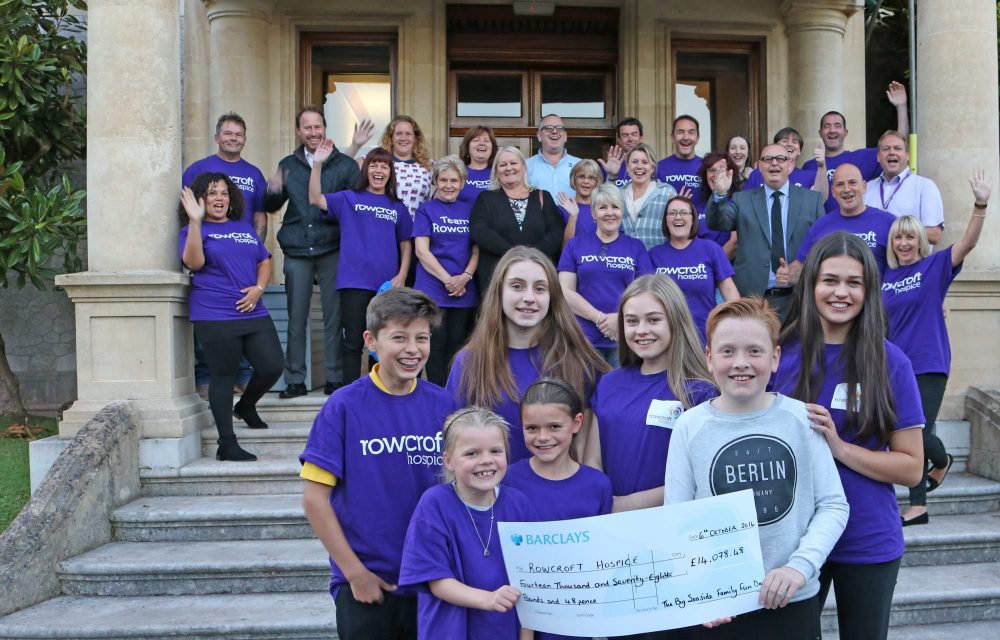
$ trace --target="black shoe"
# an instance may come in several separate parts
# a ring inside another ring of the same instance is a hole
[[[241,448],[233,435],[227,438],[223,438],[218,441],[219,445],[216,456],[216,459],[220,461],[256,461],[257,457]]]
[[[259,416],[254,406],[243,406],[242,401],[235,403],[233,410],[234,416],[246,423],[247,427],[251,429],[267,429],[268,425]]]
[[[335,391],[343,386],[341,382],[335,382],[327,381],[324,386],[324,394],[328,396],[335,392]]]
[[[954,460],[952,454],[947,454],[947,463],[944,469],[944,473],[939,481],[929,476],[927,478],[927,488],[926,490],[928,493],[938,488],[944,481],[946,479]]]
[[[912,525],[923,525],[929,523],[929,512],[925,512],[922,514],[914,517],[908,520],[901,516],[902,526],[904,527]]]
[[[285,390],[279,393],[279,398],[286,399],[307,395],[308,391],[304,383],[293,383],[292,384],[288,384]]]

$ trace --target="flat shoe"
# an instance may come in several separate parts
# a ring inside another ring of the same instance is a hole
[[[901,516],[902,526],[904,527],[912,525],[923,525],[929,523],[929,512],[924,512],[924,513],[908,520]]]
[[[941,485],[947,477],[949,470],[953,463],[953,456],[950,454],[946,454],[948,461],[944,469],[944,474],[940,480],[936,480],[928,475],[927,482],[927,493],[933,491]]]

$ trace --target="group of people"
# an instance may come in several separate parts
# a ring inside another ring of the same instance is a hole
[[[943,226],[943,205],[934,183],[908,170],[905,90],[894,82],[886,93],[900,115],[900,130],[884,133],[876,149],[845,151],[846,122],[838,111],[823,115],[815,158],[795,169],[804,139],[792,128],[781,129],[750,169],[747,139],[733,138],[725,151],[697,158],[698,121],[682,115],[673,122],[674,154],[659,161],[634,117],[619,123],[617,144],[599,161],[576,159],[566,152],[567,131],[560,117],[548,114],[538,126],[539,153],[527,159],[516,147],[500,147],[488,126],[469,129],[457,154],[430,163],[420,126],[406,115],[395,118],[359,167],[352,155],[373,133],[363,122],[345,153],[326,138],[322,110],[305,106],[296,117],[301,145],[270,179],[235,177],[210,164],[181,193],[181,259],[192,272],[191,319],[212,375],[208,396],[220,435],[219,460],[252,460],[233,436],[233,415],[252,428],[267,428],[253,407],[282,373],[282,354],[273,325],[259,300],[272,271],[257,213],[287,206],[278,240],[284,253],[289,325],[283,398],[304,394],[304,327],[314,276],[319,282],[327,336],[327,402],[316,419],[302,457],[306,514],[330,555],[340,637],[530,637],[511,610],[520,593],[506,581],[496,527],[499,520],[557,520],[636,509],[761,486],[759,476],[718,484],[719,453],[749,437],[781,445],[756,447],[753,461],[763,464],[785,455],[793,471],[766,488],[775,499],[757,504],[766,574],[759,613],[645,637],[819,637],[819,614],[831,584],[836,591],[841,636],[884,639],[903,546],[901,526],[928,522],[925,493],[943,483],[952,460],[932,431],[951,363],[942,305],[948,288],[978,240],[992,186],[980,170],[972,174],[974,209],[960,241],[931,253]],[[231,404],[242,355],[254,369],[239,402]],[[224,130],[233,115],[220,118],[218,158],[235,165]],[[900,516],[892,484],[912,486],[910,509]],[[362,377],[363,348],[379,359]],[[263,186],[261,200],[241,196]]]

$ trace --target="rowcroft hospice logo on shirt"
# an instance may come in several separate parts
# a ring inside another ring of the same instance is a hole
[[[479,180],[467,179],[466,184],[475,188],[479,190],[484,190],[489,189],[490,185],[490,179]]]
[[[716,455],[710,466],[711,487],[713,495],[721,495],[752,488],[760,526],[780,521],[790,510],[794,501],[797,472],[795,456],[789,446],[777,438],[761,435],[749,435],[730,442],[723,446]]]
[[[589,530],[578,531],[562,532],[539,534],[530,534],[524,535],[517,533],[511,535],[512,542],[517,546],[524,544],[529,545],[558,545],[573,544],[590,541],[590,535]]]
[[[355,211],[360,212],[372,213],[378,219],[387,220],[394,224],[397,222],[397,213],[396,209],[365,204],[357,204],[355,207]]]
[[[379,456],[395,454],[405,454],[408,464],[422,466],[442,466],[442,460],[441,451],[443,435],[440,431],[435,435],[403,435],[359,440],[363,456]]]
[[[236,176],[230,175],[229,178],[241,191],[251,192],[251,193],[255,191],[255,182],[252,177]]]
[[[469,233],[468,219],[457,218],[453,218],[445,216],[441,216],[440,223],[436,222],[432,223],[432,231],[435,233]]]
[[[919,272],[895,282],[887,282],[882,284],[882,291],[898,294],[921,288],[922,272]]]
[[[869,232],[855,233],[854,235],[866,242],[866,243],[870,248],[875,249],[877,246],[877,235],[875,231],[867,231]]]
[[[596,262],[603,263],[606,268],[611,269],[617,269],[635,271],[635,262],[634,258],[626,256],[595,255],[594,254],[580,256],[581,263],[592,263]]]
[[[696,174],[674,174],[664,176],[660,181],[675,184],[683,182],[686,187],[693,190],[696,190],[700,187],[701,181],[700,177]]]
[[[674,267],[659,267],[656,271],[657,274],[666,275],[676,280],[707,280],[709,277],[707,266],[704,262],[695,265]]]
[[[231,240],[236,243],[258,245],[258,240],[255,234],[244,232],[231,232],[225,234],[209,233],[207,237],[217,240]]]

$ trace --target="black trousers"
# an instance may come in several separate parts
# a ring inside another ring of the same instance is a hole
[[[375,295],[375,291],[359,289],[341,289],[339,293],[340,297],[341,319],[343,330],[343,382],[345,386],[360,378],[361,362],[361,356],[364,345],[363,335],[366,327],[366,313],[368,304]]]
[[[820,589],[817,606],[821,611],[832,583],[836,595],[839,635],[842,640],[883,640],[887,638],[892,598],[900,565],[900,559],[874,564],[849,564],[827,561],[820,571]]]
[[[429,356],[426,368],[428,381],[443,387],[447,380],[450,364],[455,355],[468,338],[471,332],[475,308],[450,308],[441,308],[442,316],[442,321],[439,327],[432,331]]]
[[[805,600],[788,604],[786,607],[777,609],[762,609],[737,616],[730,622],[713,629],[709,629],[702,626],[686,628],[688,640],[821,640],[820,606],[817,595]]]
[[[241,400],[244,405],[253,406],[274,384],[281,375],[283,367],[283,354],[275,327],[271,318],[268,316],[243,320],[221,321],[198,321],[193,323],[196,339],[200,341],[206,362],[211,374],[209,385],[209,402],[220,438],[233,437],[233,388],[238,378],[241,358],[246,357],[254,369]]]
[[[340,640],[417,640],[417,597],[402,597],[383,591],[383,604],[370,604],[357,602],[348,583],[340,586],[335,599],[337,631]]]
[[[925,373],[916,376],[919,391],[925,420],[924,428],[922,433],[925,459],[935,468],[943,468],[947,466],[947,454],[943,442],[935,435],[936,418],[942,402],[948,379],[947,375],[942,373]],[[911,506],[927,506],[927,477],[926,470],[919,483],[909,490],[909,502]]]

